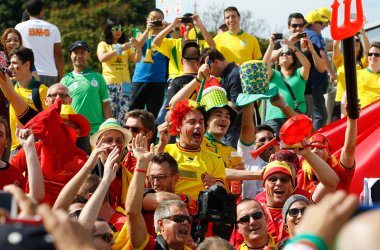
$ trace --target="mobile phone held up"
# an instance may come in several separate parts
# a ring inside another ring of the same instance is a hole
[[[12,194],[8,193],[9,192],[0,191],[0,209],[1,209],[5,210],[8,214],[8,217],[12,218],[16,218],[17,217],[18,209],[17,203],[15,199]]]
[[[279,40],[283,39],[283,34],[281,33],[276,33],[273,35],[275,40]]]
[[[307,33],[304,32],[302,33],[297,34],[296,38],[299,39],[307,37]]]
[[[192,23],[193,21],[194,20],[190,17],[181,17],[180,19],[180,23]]]

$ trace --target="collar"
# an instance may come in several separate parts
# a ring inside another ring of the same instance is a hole
[[[236,34],[235,34],[230,31],[228,31],[228,34],[233,35],[237,35],[238,36],[244,33],[244,32],[245,31],[241,30]]]
[[[180,142],[176,143],[177,148],[181,151],[190,152],[199,152],[201,151],[201,147],[200,147],[197,149],[188,149],[183,147],[178,143]]]
[[[366,68],[368,72],[376,74],[380,74],[380,71],[379,71],[376,73],[375,73],[368,67]]]
[[[88,65],[85,69],[78,73],[77,73],[73,71],[73,74],[86,74],[94,70],[91,69],[93,68],[89,66]]]
[[[28,84],[26,88],[28,89],[32,89],[34,85],[34,84],[36,81],[36,80],[32,75],[32,78]],[[16,82],[16,85],[19,89],[21,87],[19,83],[20,82]]]
[[[266,249],[266,247],[274,247],[276,244],[274,239],[268,232],[267,236],[268,234],[268,240],[266,244],[262,246],[258,247],[249,247],[247,243],[247,242],[244,241],[243,244],[242,244],[240,249],[242,250],[247,249]]]
[[[236,64],[233,62],[232,62],[228,64],[223,71],[221,77],[223,78],[229,75],[230,72],[235,68]]]
[[[212,134],[207,131],[204,135],[204,137],[208,139],[212,145],[213,144],[215,147],[216,143],[219,143],[223,145],[224,146],[228,146],[222,142],[217,140]]]

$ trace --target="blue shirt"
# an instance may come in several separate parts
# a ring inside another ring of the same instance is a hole
[[[152,50],[152,56],[153,62],[152,64],[143,62],[145,58],[146,54],[147,46],[147,41],[142,48],[142,56],[140,62],[136,63],[134,74],[132,80],[133,83],[156,82],[166,83],[167,73],[167,58],[163,55],[157,51]],[[152,40],[153,42],[154,37],[153,35]]]

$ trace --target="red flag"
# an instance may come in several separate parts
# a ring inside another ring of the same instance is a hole
[[[351,183],[350,192],[360,194],[363,188],[363,179],[369,177],[380,178],[380,121],[379,117],[380,113],[380,101],[378,101],[366,107],[360,112],[360,116],[358,119],[358,130],[355,155],[356,165],[356,170]],[[322,128],[318,132],[324,134],[329,140],[331,144],[333,154],[339,159],[340,153],[344,143],[346,124],[346,117]]]

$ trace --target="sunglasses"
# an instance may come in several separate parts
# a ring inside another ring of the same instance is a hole
[[[165,179],[169,176],[172,176],[168,174],[158,174],[160,175],[155,175],[147,176],[148,181],[150,182],[154,182],[155,179],[159,182],[163,181]]]
[[[303,215],[304,211],[305,211],[306,207],[301,207],[303,208],[292,208],[288,210],[288,215],[292,217],[296,217],[300,214]]]
[[[283,55],[292,56],[294,53],[292,51],[288,51],[286,52],[282,52],[278,55],[281,56],[285,56]]]
[[[319,21],[314,22],[321,25],[323,25],[323,22]]]
[[[145,130],[144,128],[129,126],[125,125],[124,128],[126,128],[128,130],[132,131],[134,133],[140,133],[141,131],[145,131]]]
[[[295,24],[291,24],[291,27],[295,29],[296,28],[303,28],[304,26],[304,24],[297,24],[293,23]]]
[[[368,53],[368,57],[375,56],[376,57],[380,57],[380,53]]]
[[[184,215],[173,215],[163,218],[162,219],[170,220],[175,222],[178,223],[184,223],[186,221],[190,224],[191,224],[193,220],[192,216]]]
[[[116,25],[118,26],[112,26],[111,31],[116,32],[114,31],[118,31],[125,32],[126,31],[126,27],[125,27],[121,25]]]
[[[264,137],[262,138],[258,139],[260,140],[255,141],[255,143],[263,143],[271,141],[274,137],[267,137],[269,138]]]
[[[60,99],[64,99],[65,98],[70,97],[70,95],[62,93],[51,93],[53,94],[48,94],[47,97],[52,98],[56,98],[58,95]]]
[[[264,214],[261,212],[256,212],[249,214],[241,217],[237,222],[238,223],[246,223],[250,221],[250,217],[251,218],[255,220],[258,220],[264,217]]]
[[[282,177],[274,176],[269,176],[267,180],[271,183],[276,183],[279,179],[281,183],[286,183],[290,182],[290,177],[288,176],[280,176]]]
[[[101,237],[104,241],[108,243],[112,242],[113,238],[113,235],[110,233],[106,233],[102,234],[98,234],[92,236],[95,238],[96,237]]]

